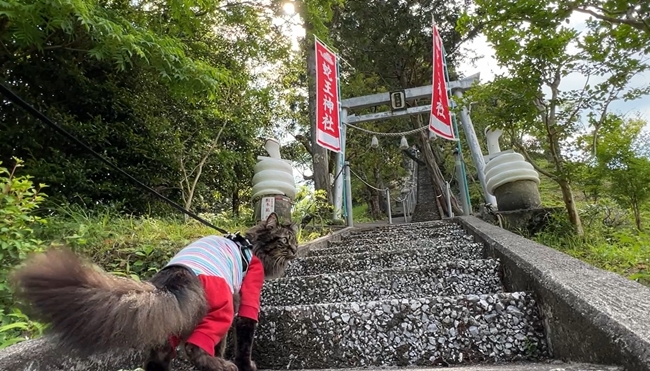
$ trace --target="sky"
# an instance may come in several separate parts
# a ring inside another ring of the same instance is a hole
[[[489,44],[485,36],[481,35],[465,45],[466,48],[475,50],[477,54],[484,56],[473,64],[466,62],[462,63],[459,67],[462,74],[466,76],[476,73],[480,73],[480,79],[484,82],[492,80],[496,74],[506,72],[499,67],[497,61],[493,58],[494,50]],[[650,123],[650,96],[645,96],[637,100],[625,102],[621,100],[613,102],[610,106],[612,112],[625,115],[633,115],[638,113]],[[584,85],[586,77],[580,74],[574,73],[564,78],[560,86],[562,90],[566,90],[581,89]],[[575,13],[570,19],[570,25],[578,30],[584,29],[588,16],[581,13]],[[647,86],[650,82],[650,72],[643,75],[638,75],[636,79],[631,82],[630,86],[635,87]]]

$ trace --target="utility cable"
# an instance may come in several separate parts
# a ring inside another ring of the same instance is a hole
[[[173,201],[162,195],[117,166],[92,149],[86,144],[54,122],[42,113],[30,105],[13,92],[2,82],[0,82],[0,91],[7,99],[25,110],[33,116],[37,118],[64,136],[81,146],[93,155],[110,167],[114,169],[135,183],[142,188],[148,191],[176,209],[198,221],[205,225],[225,234],[229,234],[229,232],[216,226]]]

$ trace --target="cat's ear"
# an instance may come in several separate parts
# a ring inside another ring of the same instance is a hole
[[[265,223],[267,228],[275,228],[277,227],[279,223],[277,214],[275,213],[271,213],[267,219]]]
[[[291,222],[288,227],[292,231],[294,235],[297,235],[299,231],[299,227],[297,223],[293,222]]]

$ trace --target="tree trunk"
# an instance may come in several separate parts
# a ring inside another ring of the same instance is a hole
[[[640,208],[638,203],[633,203],[633,210],[635,218],[635,223],[638,230],[638,231],[642,231],[642,221],[640,213]]]
[[[567,180],[561,179],[556,180],[560,186],[562,192],[563,200],[565,204],[570,221],[573,225],[577,234],[580,236],[584,236],[584,232],[582,224],[575,202],[572,192],[571,186]]]
[[[240,204],[241,204],[239,196],[239,191],[236,187],[233,191],[232,196],[232,210],[233,216],[238,217],[240,216]]]
[[[308,94],[311,141],[313,168],[313,174],[314,186],[316,190],[324,190],[327,194],[328,202],[332,203],[332,198],[331,185],[329,181],[328,151],[324,148],[317,144],[316,101],[316,75],[315,54],[313,36],[310,32],[307,33],[304,44],[306,49],[307,61],[307,68],[309,73],[308,82]],[[309,31],[310,27],[306,23],[305,28]]]
[[[371,216],[373,220],[377,220],[381,219],[383,214],[381,210],[380,203],[379,192],[371,188],[367,187],[370,196],[368,201],[369,209]]]

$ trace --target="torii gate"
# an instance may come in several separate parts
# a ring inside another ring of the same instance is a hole
[[[402,90],[350,98],[341,101],[340,119],[341,123],[341,152],[337,154],[336,174],[341,173],[345,163],[346,124],[351,124],[374,121],[382,121],[394,118],[428,113],[431,109],[431,104],[406,108],[406,102],[418,99],[430,98],[432,94],[432,85],[428,85]],[[485,166],[485,161],[470,117],[467,108],[463,107],[460,114],[460,119],[474,163],[477,169],[479,181],[482,187],[484,199],[488,203],[496,205],[496,198],[487,192],[484,170]],[[478,73],[456,81],[450,81],[448,87],[456,97],[462,97],[464,91],[468,90],[474,82],[478,81],[480,74]],[[342,215],[343,178],[340,176],[335,179],[333,200],[336,215]],[[388,104],[391,106],[391,111],[363,115],[347,114],[350,110],[366,108]],[[351,198],[347,200],[348,225],[353,226]],[[346,190],[346,196],[351,197],[351,190]],[[349,172],[345,173],[349,180]],[[463,210],[468,214],[470,210]]]

